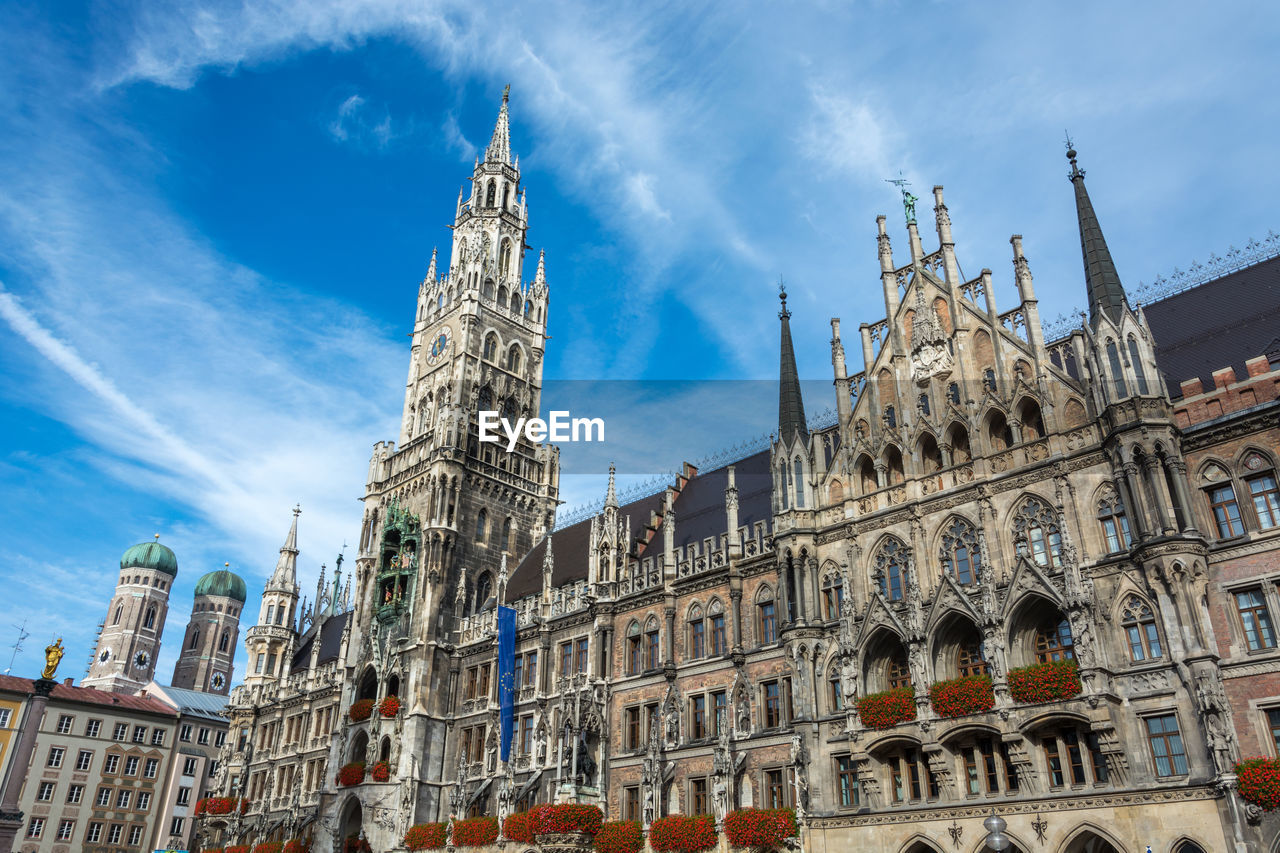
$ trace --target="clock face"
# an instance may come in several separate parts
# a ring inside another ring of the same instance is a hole
[[[428,355],[428,363],[432,365],[436,364],[446,353],[448,349],[450,341],[450,336],[448,327],[444,327],[438,333],[431,343]]]
[[[211,678],[211,686],[215,689],[219,689],[223,687],[226,682],[225,676],[220,672],[215,672]]]
[[[150,661],[149,654],[145,651],[139,651],[134,658],[134,663],[137,668],[141,669],[146,668]]]
[[[110,659],[111,653],[109,649],[104,649],[99,656],[99,661],[104,663]]]

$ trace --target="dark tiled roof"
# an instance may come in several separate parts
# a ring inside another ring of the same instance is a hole
[[[342,634],[351,615],[349,611],[326,618],[320,625],[320,650],[317,663],[324,663],[339,658]],[[303,636],[291,663],[291,669],[295,672],[309,666],[312,647],[315,640],[316,630],[313,626]]]
[[[168,717],[178,717],[178,712],[168,704],[155,698],[111,692],[59,683],[50,694],[51,700],[112,707],[124,710],[145,712]],[[10,676],[0,676],[0,690],[11,692],[30,694],[34,694],[34,680]]]
[[[678,495],[673,506],[675,517],[675,542],[678,547],[717,537],[726,532],[727,525],[724,501],[728,475],[726,466],[691,478]],[[739,524],[745,528],[771,518],[771,476],[768,468],[770,453],[766,450],[735,462],[735,480],[739,493]],[[553,587],[567,584],[587,577],[591,519],[587,519],[553,533],[552,542],[554,566],[552,577]],[[506,598],[509,603],[541,591],[541,572],[545,551],[544,539],[526,555],[509,579]],[[652,513],[663,509],[665,493],[658,493],[619,507],[625,524],[625,517],[630,516],[632,536],[642,540]],[[661,524],[644,551],[637,555],[659,554],[662,548],[663,530]]]
[[[1172,397],[1179,397],[1181,381],[1200,377],[1206,389],[1213,388],[1212,372],[1229,366],[1233,367],[1238,378],[1246,377],[1245,360],[1268,354],[1273,361],[1280,360],[1280,256],[1229,274],[1145,306],[1143,310],[1156,342],[1158,361]]]

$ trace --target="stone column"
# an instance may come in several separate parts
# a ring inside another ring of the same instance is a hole
[[[1183,522],[1182,528],[1184,532],[1198,533],[1194,520],[1194,512],[1192,502],[1190,498],[1186,474],[1186,463],[1183,459],[1165,458],[1165,464],[1168,468],[1168,478],[1173,483],[1176,499],[1182,510]]]
[[[10,761],[10,771],[0,798],[0,852],[9,853],[14,849],[14,843],[23,825],[23,813],[19,808],[20,797],[36,742],[39,728],[50,694],[58,682],[42,678],[34,681],[34,693],[29,700],[28,709],[16,750]]]
[[[1177,532],[1174,519],[1170,517],[1170,498],[1164,479],[1164,474],[1161,468],[1159,459],[1153,455],[1149,455],[1144,458],[1144,464],[1152,501],[1157,523],[1163,533],[1167,535]]]
[[[1126,505],[1126,513],[1134,525],[1137,536],[1137,541],[1141,542],[1148,538],[1150,530],[1146,518],[1145,508],[1140,503],[1140,493],[1137,483],[1137,465],[1131,461],[1123,464],[1123,476],[1120,480]]]

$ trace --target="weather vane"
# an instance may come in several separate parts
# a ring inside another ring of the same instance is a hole
[[[910,225],[916,223],[915,203],[919,199],[909,192],[907,188],[911,183],[903,177],[901,171],[898,178],[894,179],[886,179],[886,182],[893,184],[899,189],[902,195],[906,224]]]

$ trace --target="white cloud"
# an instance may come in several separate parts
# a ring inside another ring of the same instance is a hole
[[[335,118],[329,123],[329,132],[332,138],[339,142],[381,150],[386,148],[393,138],[405,134],[393,132],[391,114],[384,110],[379,119],[369,107],[365,98],[358,94],[353,94],[346,98],[338,107]]]
[[[459,161],[465,164],[471,164],[478,153],[477,145],[468,140],[462,132],[454,113],[448,113],[441,129],[446,149],[457,153]]]

